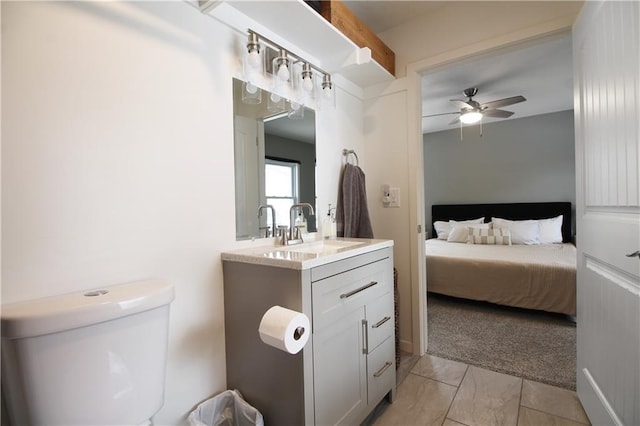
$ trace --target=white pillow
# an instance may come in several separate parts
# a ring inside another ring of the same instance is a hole
[[[494,228],[509,228],[511,235],[511,240],[512,244],[520,244],[531,245],[540,243],[540,237],[539,239],[540,229],[539,222],[536,220],[523,220],[515,221],[492,217],[492,221]]]
[[[538,220],[539,224],[539,239],[541,244],[563,243],[562,229],[563,217],[564,216],[560,215],[556,217],[548,219],[542,219]]]
[[[476,219],[463,221],[456,221],[452,220],[448,221],[438,221],[434,222],[434,226],[438,239],[448,240],[448,238],[451,227],[452,224],[483,223],[484,221],[484,217]]]
[[[452,225],[447,239],[448,242],[466,243],[469,242],[469,237],[471,229],[490,229],[490,224],[486,223],[474,223],[470,224],[456,224]]]
[[[437,235],[435,236],[439,239],[443,240],[447,240],[450,228],[449,223],[448,221],[437,221],[435,222],[434,223],[434,227]]]

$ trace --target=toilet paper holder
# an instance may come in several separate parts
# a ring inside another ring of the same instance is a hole
[[[303,313],[276,305],[268,309],[263,316],[258,327],[258,331],[261,341],[275,348],[293,354],[298,353],[306,344],[310,337],[311,324],[309,318]]]

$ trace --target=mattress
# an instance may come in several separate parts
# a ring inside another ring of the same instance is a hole
[[[572,244],[513,245],[509,246],[455,243],[430,238],[425,243],[428,291],[456,297],[485,301],[503,305],[561,313],[576,316],[576,247]]]

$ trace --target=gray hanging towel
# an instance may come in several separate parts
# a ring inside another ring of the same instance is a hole
[[[368,212],[364,172],[357,166],[347,163],[342,171],[338,191],[338,198],[336,210],[336,225],[338,237],[373,238],[373,233],[370,218]]]

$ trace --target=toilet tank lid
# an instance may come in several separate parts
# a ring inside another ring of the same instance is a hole
[[[38,336],[72,329],[90,325],[150,310],[171,303],[174,298],[174,288],[169,282],[161,280],[144,280],[95,289],[3,305],[1,315],[2,337],[15,339]]]

